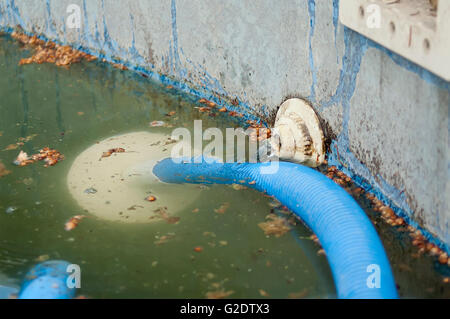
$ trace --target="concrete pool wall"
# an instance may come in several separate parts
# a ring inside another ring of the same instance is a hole
[[[414,223],[418,223],[439,239],[448,252],[450,245],[449,223],[450,219],[450,159],[449,134],[450,84],[341,25],[338,20],[338,0],[285,0],[276,2],[267,0],[252,1],[248,0],[123,0],[0,0],[0,28],[13,28],[19,25],[25,30],[102,55],[108,60],[121,60],[129,66],[144,72],[149,72],[154,78],[217,101],[221,96],[239,102],[239,107],[248,112],[271,118],[281,103],[289,97],[306,98],[330,127],[334,137],[329,162],[339,166],[367,188],[373,188],[383,199],[396,207]],[[71,4],[80,7],[80,28],[69,28],[66,21],[78,12]]]

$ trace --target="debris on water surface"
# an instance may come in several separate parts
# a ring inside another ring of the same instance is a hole
[[[64,156],[59,151],[55,150],[46,147],[38,151],[40,152],[29,157],[26,152],[20,151],[18,156],[14,162],[15,165],[22,167],[32,164],[38,161],[44,161],[45,163],[44,167],[54,166],[60,161],[64,160]]]
[[[213,232],[209,232],[205,231],[204,233],[203,231],[203,236],[208,237],[216,238],[216,234]]]
[[[155,202],[156,201],[156,197],[151,195],[145,198],[145,200],[149,202]]]
[[[219,214],[224,214],[230,206],[230,203],[227,202],[223,204],[217,209],[214,209],[215,212]]]
[[[219,245],[222,246],[227,246],[228,244],[228,242],[223,240],[221,241],[219,241]]]
[[[125,65],[118,63],[111,63],[111,65],[115,68],[125,71],[128,70],[128,66],[127,68]]]
[[[84,193],[89,194],[96,194],[98,191],[94,188],[93,187],[86,189],[84,192]]]
[[[406,225],[406,221],[395,213],[393,209],[386,205],[373,194],[368,192],[364,195],[373,205],[372,209],[376,212],[381,213],[381,218],[388,224],[392,226],[396,226],[399,231],[407,231],[412,240],[412,245],[418,248],[418,253],[412,255],[417,258],[423,254],[428,253],[428,255],[437,259],[440,264],[450,266],[450,259],[447,254],[437,245],[428,241],[428,240],[420,230],[411,225]],[[397,227],[402,226],[404,227]]]
[[[169,140],[165,141],[164,146],[176,143],[179,142],[175,139],[169,138],[167,139]]]
[[[73,217],[65,224],[65,229],[66,231],[70,231],[74,229],[78,226],[82,219],[83,219],[87,216],[82,215],[78,215]]]
[[[321,246],[320,242],[317,236],[317,235],[314,234],[310,236],[309,239],[310,239],[316,244],[320,246]]]
[[[16,211],[17,211],[18,208],[14,206],[11,206],[9,207],[5,210],[6,214],[12,214]]]
[[[119,153],[125,153],[125,149],[123,148],[112,148],[114,149],[110,149],[106,152],[103,152],[102,157],[102,158],[106,158],[111,156],[112,154]]]
[[[173,234],[166,234],[168,235],[164,235],[158,238],[158,240],[153,243],[156,245],[161,245],[167,243],[169,240],[174,238],[176,236]]]
[[[239,184],[232,184],[232,188],[235,190],[243,190],[247,189],[247,187]]]
[[[270,293],[269,295],[265,290],[261,289],[258,290],[261,296],[264,297],[270,297]]]
[[[194,248],[194,251],[198,253],[202,252],[204,250],[203,247],[199,246],[198,246]]]
[[[0,161],[0,178],[10,174],[12,172],[8,170],[7,170],[4,164]]]
[[[176,115],[176,111],[170,111],[170,112],[166,114],[166,116],[171,117],[175,115]]]
[[[22,146],[23,146],[28,142],[35,138],[37,135],[38,134],[33,134],[26,137],[22,137],[18,138],[18,142],[17,143],[8,145],[4,150],[4,151],[8,151],[15,150]]]
[[[308,295],[308,291],[305,287],[305,289],[299,292],[291,293],[288,295],[289,300],[290,299],[300,299],[304,298]]]
[[[134,205],[130,207],[126,210],[133,211],[137,210],[137,208],[142,208],[142,209],[145,207],[138,205]]]
[[[19,65],[23,65],[35,63],[39,64],[46,63],[51,63],[57,66],[64,66],[68,68],[72,64],[81,62],[83,59],[89,62],[96,60],[97,58],[91,55],[78,50],[76,50],[69,46],[63,46],[51,41],[46,42],[40,39],[36,35],[30,36],[16,31],[11,34],[13,38],[26,45],[32,45],[35,49],[33,56],[29,58],[20,59]]]
[[[157,214],[149,218],[150,219],[158,218],[162,219],[168,223],[169,224],[175,224],[179,222],[180,218],[180,217],[171,217],[167,211],[167,207],[161,207],[153,211]]]
[[[13,163],[18,166],[24,166],[28,165],[29,157],[27,153],[23,151],[20,151],[20,152],[16,159]],[[33,163],[35,162],[30,161]]]
[[[211,111],[211,108],[207,107],[200,107],[199,109],[198,107],[199,112],[203,113]]]
[[[211,291],[206,293],[206,298],[209,299],[222,299],[227,297],[233,294],[235,292],[231,290],[230,291],[226,291],[222,289],[222,290],[215,291]]]
[[[165,126],[165,122],[161,121],[154,121],[150,123],[150,126],[153,127],[161,127]]]
[[[290,230],[290,228],[285,219],[277,216],[273,214],[269,214],[266,218],[266,222],[259,223],[258,225],[264,232],[266,236],[274,235],[276,238],[280,237]]]
[[[214,102],[207,100],[203,98],[198,101],[198,102],[202,104],[206,104],[207,106],[211,108],[216,107],[217,104]]]
[[[11,144],[7,146],[4,150],[5,151],[15,150],[20,146],[17,144]]]
[[[50,256],[47,254],[42,255],[38,256],[35,260],[37,262],[44,262],[50,259]]]

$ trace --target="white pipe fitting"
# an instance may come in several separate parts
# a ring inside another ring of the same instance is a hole
[[[295,98],[288,100],[281,105],[276,118],[271,146],[276,155],[282,160],[300,163],[310,167],[316,167],[322,164],[325,159],[324,135],[320,123],[319,119],[312,107],[303,100]]]

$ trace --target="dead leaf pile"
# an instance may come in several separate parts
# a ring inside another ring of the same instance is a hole
[[[89,62],[97,59],[96,57],[78,50],[73,49],[69,46],[62,46],[50,41],[46,42],[40,39],[36,35],[32,36],[29,36],[23,33],[17,32],[13,32],[11,36],[23,44],[32,46],[35,48],[35,52],[33,56],[29,58],[20,59],[19,65],[23,65],[35,63],[39,64],[46,63],[51,63],[57,66],[63,66],[68,67],[72,64],[81,62],[83,59]]]
[[[14,162],[15,165],[22,167],[32,164],[39,161],[44,161],[45,163],[44,167],[54,166],[60,161],[64,160],[64,156],[59,151],[55,150],[45,147],[39,151],[39,153],[30,156],[25,152],[21,151],[18,156]]]
[[[278,238],[285,234],[286,232],[290,231],[290,228],[287,222],[284,218],[279,217],[274,214],[269,214],[266,218],[267,222],[259,223],[258,225],[264,232],[267,236],[273,235]]]

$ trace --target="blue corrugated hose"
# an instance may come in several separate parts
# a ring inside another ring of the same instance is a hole
[[[365,213],[347,192],[322,174],[310,168],[296,164],[284,162],[278,162],[278,170],[273,174],[262,174],[261,169],[267,168],[268,163],[222,163],[207,161],[201,158],[199,163],[194,163],[194,158],[178,163],[169,158],[161,161],[154,167],[153,172],[162,182],[177,183],[213,183],[228,184],[239,183],[256,189],[274,196],[303,220],[313,231],[317,236],[327,256],[334,278],[339,298],[358,298],[362,299],[381,298],[397,298],[396,287],[388,260],[381,242],[374,228]]]

